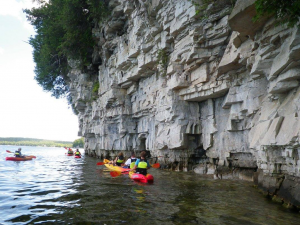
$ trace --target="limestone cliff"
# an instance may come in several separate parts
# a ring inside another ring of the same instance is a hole
[[[192,170],[201,174],[211,174],[219,178],[233,178],[254,180],[260,188],[286,202],[300,206],[299,182],[300,172],[300,120],[298,116],[300,112],[300,36],[299,27],[289,28],[282,26],[275,26],[273,18],[266,18],[253,24],[252,19],[255,13],[254,0],[238,0],[233,8],[230,0],[223,0],[216,4],[208,5],[207,10],[196,14],[196,7],[188,0],[111,0],[112,15],[105,24],[100,24],[93,31],[98,43],[94,48],[93,59],[99,70],[90,70],[98,72],[84,72],[76,68],[76,63],[70,63],[73,69],[69,74],[72,97],[80,122],[80,135],[85,137],[85,152],[99,157],[114,156],[120,151],[125,152],[147,150],[153,158],[167,167],[176,170]],[[97,93],[92,92],[95,82],[100,82]]]

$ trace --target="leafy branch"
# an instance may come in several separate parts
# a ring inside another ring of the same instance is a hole
[[[290,27],[294,27],[295,25],[299,23],[300,15],[300,0],[256,0],[255,2],[255,6],[257,14],[256,15],[253,19],[253,21],[257,21],[262,17],[266,15],[269,16],[274,16],[278,26],[280,23],[281,25],[286,24]]]
[[[86,69],[92,62],[92,58],[93,46],[96,44],[92,34],[92,29],[102,20],[108,15],[108,0],[51,0],[47,1],[41,0],[35,0],[41,5],[37,8],[27,9],[23,10],[26,13],[27,19],[35,28],[36,32],[35,36],[30,37],[29,42],[33,49],[33,57],[36,64],[35,71],[35,78],[39,85],[41,85],[45,91],[51,92],[53,96],[57,98],[69,95],[68,79],[67,75],[69,71],[68,59],[72,59],[80,61],[81,69]]]

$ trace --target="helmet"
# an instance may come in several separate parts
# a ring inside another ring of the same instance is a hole
[[[21,148],[18,148],[19,151],[21,151]]]

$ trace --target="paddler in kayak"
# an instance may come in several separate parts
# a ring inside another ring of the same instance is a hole
[[[76,149],[75,154],[75,156],[81,156],[81,154],[79,150],[80,149]]]
[[[131,155],[132,156],[128,159],[127,160],[125,163],[125,166],[122,168],[128,168],[132,169],[135,165],[135,163],[137,159],[134,152],[132,152]]]
[[[23,158],[26,156],[22,155],[21,150],[21,148],[18,148],[18,150],[16,150],[14,156],[16,157]]]
[[[66,154],[73,155],[73,151],[70,147],[68,150],[68,153]]]
[[[109,164],[117,165],[118,166],[122,166],[122,164],[123,164],[125,159],[123,154],[121,151],[116,158],[115,159],[115,160],[109,162]]]
[[[137,159],[135,163],[135,165],[131,170],[131,171],[136,170],[136,173],[143,174],[145,177],[147,174],[147,169],[150,169],[151,167],[149,163],[146,159],[146,153],[147,155],[146,151],[142,151],[140,155],[140,159]]]

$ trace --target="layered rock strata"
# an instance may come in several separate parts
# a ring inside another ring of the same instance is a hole
[[[114,157],[120,150],[125,152],[147,150],[156,161],[174,170],[193,170],[197,173],[214,175],[219,178],[225,178],[253,180],[265,191],[292,205],[300,205],[299,185],[300,173],[300,121],[299,117],[300,109],[300,36],[299,27],[290,28],[275,25],[273,18],[265,18],[255,23],[251,21],[255,13],[254,0],[238,0],[233,8],[231,0],[224,0],[207,6],[206,10],[197,14],[197,6],[188,0],[111,0],[112,15],[105,23],[98,26],[93,31],[98,43],[94,50],[93,57],[94,66],[98,66],[97,72],[84,72],[78,69],[75,64],[70,63],[73,69],[69,74],[71,91],[74,105],[79,114],[80,130],[78,134],[85,137],[85,152],[100,157]],[[95,82],[99,82],[99,88],[95,94]]]

